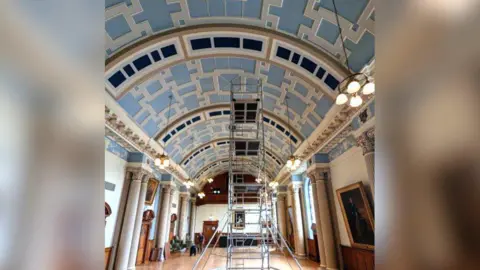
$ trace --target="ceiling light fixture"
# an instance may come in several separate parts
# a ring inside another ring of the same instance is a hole
[[[188,188],[190,188],[194,186],[194,182],[189,179],[189,180],[184,183],[184,185]]]
[[[160,167],[160,169],[164,169],[169,166],[170,166],[170,162],[168,156],[164,153],[162,154],[157,156],[154,162],[156,166]],[[167,124],[165,129],[167,133],[168,131],[169,123],[171,112],[171,105],[173,96],[171,95],[169,95],[169,104],[168,109]]]
[[[269,186],[274,189],[278,187],[279,183],[275,181],[271,182],[270,181]]]
[[[213,181],[213,178],[209,178],[207,179],[208,183],[213,183],[214,179]]]
[[[364,73],[353,73],[345,78],[338,84],[337,89],[339,93],[336,99],[336,104],[341,105],[345,104],[349,101],[349,106],[354,107],[358,107],[362,105],[363,101],[361,95],[372,95],[375,91],[375,85],[372,79]],[[346,66],[349,72],[351,72],[345,47],[343,34],[341,29],[336,5],[335,0],[332,0],[334,9],[334,12],[339,30],[339,34],[341,39],[342,48],[344,53],[345,61]]]
[[[294,171],[298,169],[301,163],[301,160],[293,155],[293,147],[291,138],[289,136],[290,154],[291,154],[286,164],[287,169],[291,171]],[[286,94],[285,101],[287,108],[287,125],[289,134],[291,134],[290,119],[289,108],[288,99],[290,98]]]

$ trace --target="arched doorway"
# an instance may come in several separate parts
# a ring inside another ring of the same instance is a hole
[[[138,248],[136,261],[136,265],[140,265],[143,264],[148,263],[148,260],[152,246],[152,241],[149,241],[149,236],[151,228],[152,222],[152,221],[155,217],[153,210],[146,210],[143,214],[141,231],[140,236]]]
[[[169,242],[174,238],[175,234],[174,235],[176,222],[177,220],[177,216],[176,214],[172,214],[171,216],[170,223],[171,221],[170,227],[169,238]]]

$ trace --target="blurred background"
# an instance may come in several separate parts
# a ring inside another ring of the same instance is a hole
[[[480,264],[480,196],[480,143],[480,90],[479,86],[480,70],[479,1],[417,0],[401,1],[377,1],[377,41],[376,45],[378,100],[376,111],[378,111],[376,169],[376,269],[478,269]]]
[[[480,269],[480,88],[480,9],[478,0],[388,0],[376,2],[377,119],[377,134],[375,211],[376,223],[376,268],[383,269]],[[0,173],[0,269],[102,269],[104,242],[103,185],[104,139],[104,5],[103,1],[46,1],[5,0],[0,3]]]
[[[104,228],[103,197],[103,142],[103,118],[104,112],[103,89],[104,55],[103,44],[103,1],[7,1],[0,2],[0,127],[0,262],[0,269],[103,269],[103,232]]]

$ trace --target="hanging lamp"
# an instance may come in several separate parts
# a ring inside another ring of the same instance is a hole
[[[336,98],[336,105],[342,105],[347,103],[351,107],[358,107],[362,105],[363,101],[362,95],[365,96],[373,94],[375,91],[375,85],[372,78],[371,78],[364,73],[352,73],[352,74],[343,79],[338,85],[337,88],[339,94]],[[350,73],[351,71],[350,66],[348,61],[348,57],[346,52],[342,30],[340,26],[339,17],[336,5],[336,1],[332,0],[336,20],[339,30],[339,34],[341,39],[341,43],[345,59],[345,63],[347,68]]]
[[[155,160],[155,165],[159,167],[161,169],[163,169],[169,166],[170,165],[170,161],[168,156],[164,153],[161,153],[163,154],[157,156]],[[167,124],[165,130],[168,132],[170,116],[171,114],[171,105],[173,96],[171,95],[169,95],[169,104],[168,109]]]
[[[295,156],[294,156],[293,152],[293,148],[292,141],[289,136],[290,154],[290,156],[287,161],[286,164],[287,169],[291,171],[294,171],[298,169],[301,163],[301,160]],[[287,126],[289,134],[291,134],[290,120],[288,119],[290,118],[289,109],[288,99],[290,98],[286,94],[285,101],[287,108]],[[288,95],[288,90],[287,93]]]

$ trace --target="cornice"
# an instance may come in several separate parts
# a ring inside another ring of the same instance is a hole
[[[108,99],[112,99],[109,95],[105,95],[107,100],[105,108],[105,126],[108,134],[113,136],[120,141],[120,145],[128,145],[127,149],[137,151],[143,153],[153,160],[156,155],[164,151],[162,147],[159,144],[152,140],[132,122],[126,115],[124,111],[118,108],[114,109],[111,108],[119,105],[111,105],[116,102]],[[189,177],[184,170],[172,160],[170,160],[170,165],[164,170],[171,174],[176,178],[183,182]]]

